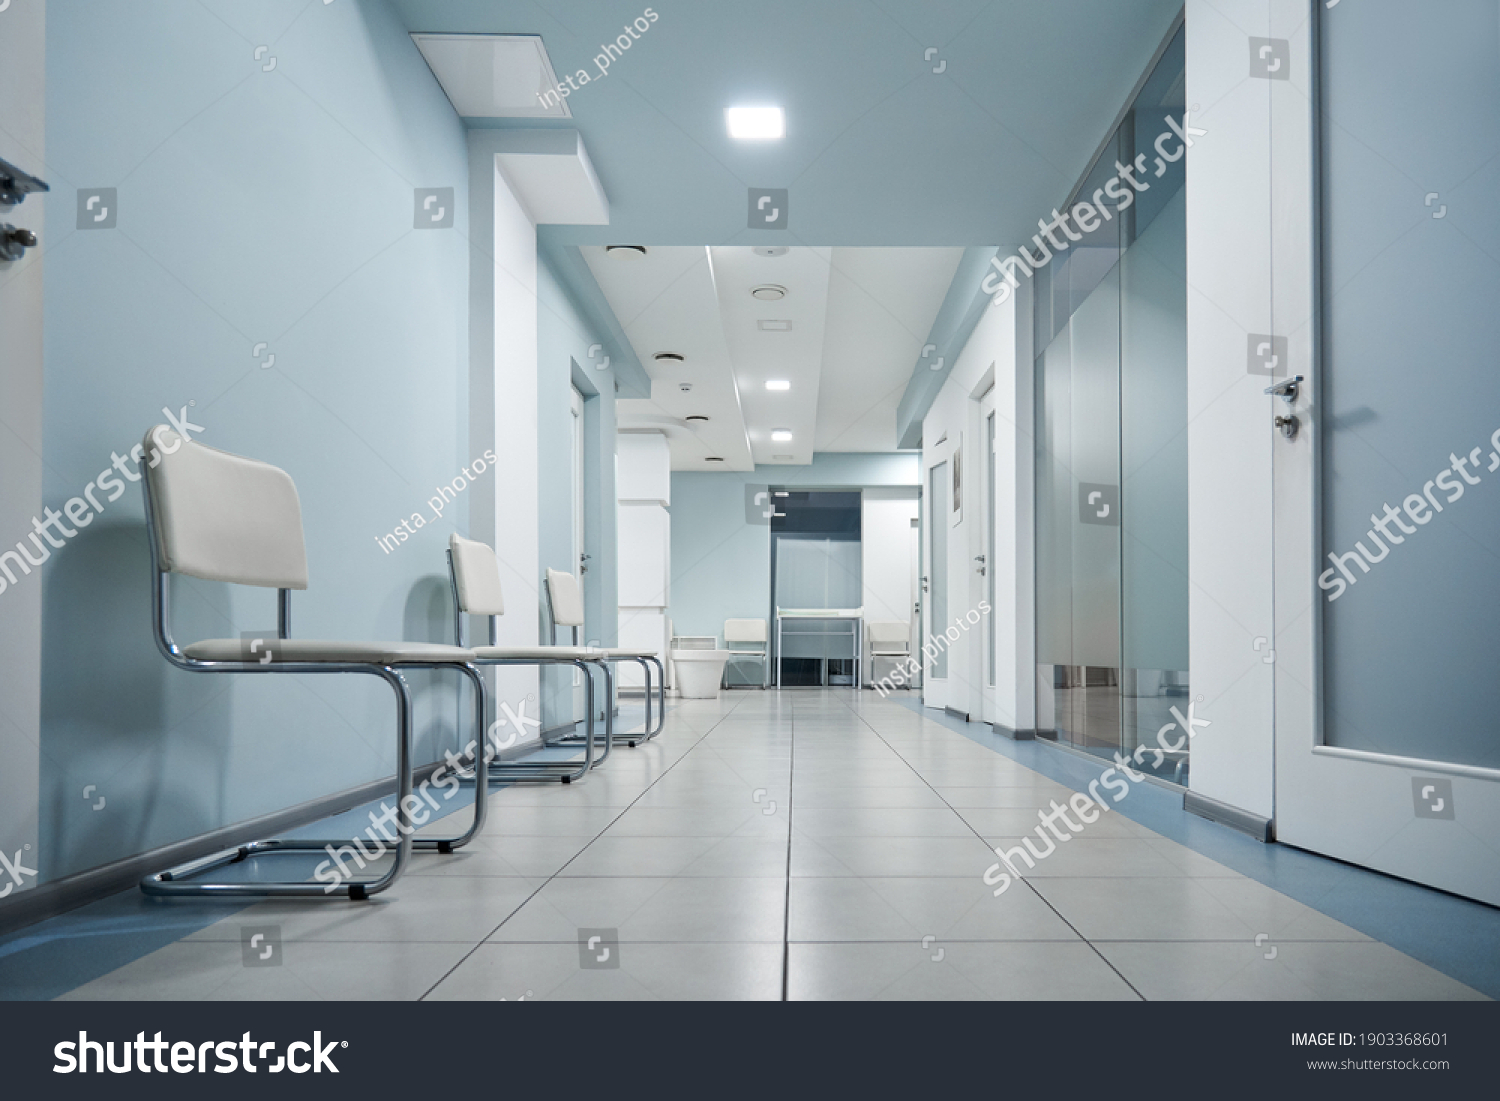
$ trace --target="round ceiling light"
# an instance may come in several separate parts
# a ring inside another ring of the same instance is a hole
[[[777,301],[783,299],[787,293],[786,288],[779,285],[768,284],[754,287],[751,292],[752,296],[759,300],[766,301]]]
[[[763,245],[753,247],[753,252],[757,255],[768,258],[773,258],[785,255],[788,251],[788,246],[782,245]]]
[[[705,415],[690,415],[684,418],[689,422],[695,422],[706,423],[711,419]]]
[[[620,259],[639,259],[647,256],[647,247],[638,245],[607,245],[605,249],[606,254]]]
[[[714,456],[709,456],[705,458],[705,462],[721,462],[725,461],[722,457]]]
[[[685,362],[685,358],[682,354],[674,352],[664,351],[654,354],[653,359],[657,362],[662,362],[680,364]]]

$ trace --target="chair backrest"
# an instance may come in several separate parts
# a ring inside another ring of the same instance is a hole
[[[761,644],[767,642],[767,621],[763,619],[727,619],[724,623],[724,637],[726,644],[740,643]]]
[[[505,614],[497,555],[489,545],[451,534],[449,547],[459,611],[463,614],[482,616],[492,616]]]
[[[559,571],[549,567],[546,572],[546,582],[551,612],[554,626],[581,627],[584,623],[584,607],[581,592],[575,577],[570,573]]]
[[[299,499],[292,479],[281,468],[211,448],[182,437],[166,426],[156,426],[145,435],[142,449],[157,462],[144,464],[156,534],[155,555],[158,569],[204,579],[271,588],[305,590],[308,584],[308,570]]]
[[[867,626],[871,649],[888,653],[893,652],[908,652],[910,645],[910,624],[898,621],[871,621]]]

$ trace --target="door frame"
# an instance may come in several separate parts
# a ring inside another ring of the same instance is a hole
[[[942,709],[948,705],[950,675],[938,677],[933,674],[936,658],[926,655],[925,640],[936,638],[932,619],[933,599],[939,581],[934,564],[938,559],[933,550],[934,534],[939,524],[943,525],[944,547],[941,581],[945,589],[943,602],[945,611],[951,584],[947,559],[951,556],[948,543],[951,538],[949,508],[949,483],[953,447],[949,445],[924,455],[923,503],[922,514],[923,523],[921,617],[924,646],[921,651],[923,707]],[[941,479],[934,484],[934,474],[940,467],[944,469]],[[945,661],[945,672],[951,674],[951,654]]]
[[[570,383],[570,524],[571,570],[577,578],[581,598],[589,584],[586,574],[587,567],[586,542],[586,439],[585,398],[577,386]],[[571,672],[572,696],[572,718],[575,723],[587,720],[587,691],[582,670],[573,668]]]

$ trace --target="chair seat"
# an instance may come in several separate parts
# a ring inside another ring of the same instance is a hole
[[[478,661],[500,659],[531,660],[540,661],[586,659],[599,660],[604,656],[604,652],[597,648],[573,646],[539,646],[514,647],[479,646],[472,647]]]
[[[465,663],[475,660],[475,651],[447,645],[417,642],[278,639],[271,637],[251,655],[248,649],[249,643],[241,639],[217,639],[198,641],[182,649],[189,658],[206,661],[256,662],[268,651],[275,662],[399,664],[408,663]]]
[[[598,647],[572,646],[496,647],[488,646],[477,646],[472,648],[479,660],[492,659],[541,660],[569,660],[580,659],[592,661],[656,657],[653,651],[617,649]]]

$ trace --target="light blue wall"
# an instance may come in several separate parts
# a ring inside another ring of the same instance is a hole
[[[206,445],[263,459],[288,470],[300,490],[310,563],[311,589],[293,596],[293,634],[302,637],[449,641],[451,629],[443,554],[448,532],[467,528],[464,496],[435,520],[425,502],[475,457],[467,437],[467,163],[463,128],[405,31],[384,3],[53,3],[48,5],[46,354],[45,504],[58,509],[162,419],[162,406],[188,407]],[[372,677],[215,677],[172,670],[151,645],[147,557],[139,485],[133,484],[45,565],[41,867],[49,879],[389,775],[395,762],[392,690]],[[274,593],[182,579],[174,586],[176,635],[183,641],[275,627]],[[432,760],[455,739],[456,679],[413,678],[419,691],[416,760]],[[414,187],[455,187],[456,227],[414,231]],[[74,230],[77,188],[118,188],[117,229]],[[375,540],[415,511],[431,521],[388,555]],[[80,794],[88,784],[107,800],[96,813]]]
[[[538,265],[539,593],[548,567],[577,573],[577,564],[571,561],[572,488],[571,385],[576,384],[585,399],[585,552],[591,556],[584,582],[586,628],[580,641],[612,645],[617,637],[617,598],[615,479],[615,398],[613,371],[591,368],[588,347],[603,340],[583,317],[544,256]],[[542,669],[544,730],[571,722],[571,668]],[[569,642],[567,631],[559,631],[557,642]],[[551,624],[543,623],[543,642]]]
[[[673,472],[671,488],[671,614],[675,634],[720,636],[726,618],[771,618],[770,526],[752,520],[746,509],[746,486],[776,485],[802,488],[837,489],[920,485],[920,454],[818,453],[807,466],[759,466],[752,472]]]

